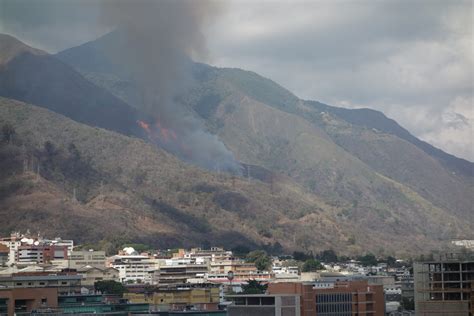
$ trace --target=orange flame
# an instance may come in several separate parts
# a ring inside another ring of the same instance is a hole
[[[161,124],[158,120],[154,123],[155,128],[157,129],[152,129],[149,124],[143,121],[139,120],[137,122],[140,127],[144,130],[145,130],[149,138],[156,141],[159,140],[165,143],[169,143],[171,141],[169,140],[177,141],[178,138],[176,133],[172,130],[164,127]]]
[[[144,122],[140,120],[137,121],[137,122],[139,126],[143,129],[148,133],[151,133],[151,131],[148,123]]]

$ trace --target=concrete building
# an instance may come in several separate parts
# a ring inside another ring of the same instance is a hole
[[[440,255],[437,259],[414,263],[415,303],[416,316],[434,316],[438,315],[451,316],[470,315],[474,314],[473,294],[474,272],[474,253],[454,254],[450,254]]]
[[[106,267],[106,258],[105,251],[84,250],[82,251],[71,251],[68,260],[68,267],[72,269],[78,269],[87,266],[102,268]]]
[[[228,316],[298,316],[303,315],[301,312],[301,304],[299,295],[291,294],[245,294],[243,295],[231,295],[226,297],[234,303],[228,306],[227,311]]]
[[[149,309],[149,304],[133,304],[125,302],[118,297],[93,294],[95,295],[60,295],[55,287],[46,288],[41,287],[39,288],[26,288],[0,289],[0,315],[14,316],[15,315],[48,315],[55,316],[71,314],[82,315],[93,315],[98,314],[103,315],[126,316],[132,314],[147,314]]]
[[[383,288],[381,285],[369,285],[365,279],[361,281],[351,281],[325,282],[327,286],[316,286],[312,283],[270,283],[267,292],[270,294],[296,294],[300,296],[301,310],[301,316],[315,315],[320,316],[343,316],[348,315],[369,316],[383,316],[385,312],[385,306]]]
[[[204,283],[204,278],[208,272],[209,268],[208,264],[193,264],[180,264],[164,265],[160,266],[159,275],[159,284],[179,284],[186,283],[190,279],[202,279]]]
[[[58,304],[58,292],[57,288],[0,288],[0,314],[3,315],[13,316],[22,313],[28,313],[34,310],[42,307],[57,308]]]
[[[0,244],[0,267],[2,266],[6,266],[8,263],[10,250],[6,245],[2,244]]]
[[[218,305],[220,301],[220,290],[218,285],[206,283],[207,284],[177,284],[164,286],[162,285],[155,287],[150,291],[143,291],[136,293],[131,292],[124,294],[124,298],[128,299],[131,303],[146,303],[150,304],[152,310],[159,310],[163,311],[167,310],[172,311],[182,311],[186,310],[205,311],[214,311],[218,310]]]
[[[120,282],[125,283],[137,283],[158,284],[158,277],[160,273],[158,263],[155,259],[152,259],[147,256],[141,255],[118,255],[112,257],[111,266],[119,271]]]
[[[9,248],[9,253],[8,258],[7,265],[11,265],[15,263],[16,257],[16,252],[19,246],[21,246],[21,235],[16,233],[12,233],[10,237],[1,238],[0,240],[0,244],[2,244]]]
[[[15,232],[10,235],[10,237],[0,238],[0,244],[7,246],[10,251],[8,257],[7,265],[18,264],[44,263],[56,259],[65,259],[72,250],[74,244],[72,240],[62,240],[61,238],[49,239],[45,239],[40,236],[30,236],[29,233],[25,235]]]
[[[23,288],[49,288],[53,287],[58,289],[58,294],[68,295],[69,294],[80,293],[82,276],[75,273],[65,272],[54,273],[48,272],[32,272],[30,273],[18,273],[7,276],[0,276],[0,282],[1,288],[16,288],[14,289]]]
[[[68,250],[67,246],[44,245],[28,244],[23,244],[17,248],[16,255],[15,264],[38,264],[49,263],[54,260],[68,259]]]
[[[119,272],[117,269],[110,267],[104,267],[102,268],[86,266],[77,270],[77,273],[82,276],[81,285],[88,288],[93,288],[95,282],[102,281],[109,281],[111,280],[119,282],[120,279]]]

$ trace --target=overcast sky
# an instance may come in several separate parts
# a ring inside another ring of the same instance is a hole
[[[253,1],[234,0],[226,5],[218,19],[206,31],[211,59],[207,61],[217,66],[236,67],[254,71],[272,79],[302,98],[316,100],[332,105],[346,107],[365,107],[381,110],[417,136],[450,153],[474,161],[473,30],[473,1],[355,1],[339,1],[335,0],[299,2]],[[55,0],[43,1],[0,0],[0,31],[12,34],[29,43],[52,52],[76,45],[102,34],[105,30],[96,23],[100,16],[91,0],[76,2]]]

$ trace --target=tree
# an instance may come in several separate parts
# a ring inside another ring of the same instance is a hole
[[[329,250],[325,250],[320,253],[318,259],[326,263],[333,263],[338,262],[338,258],[334,250],[330,249]]]
[[[73,159],[73,160],[77,161],[81,159],[81,156],[79,151],[75,144],[71,142],[68,146],[68,151],[71,156]]]
[[[242,290],[243,294],[264,294],[266,291],[268,287],[268,285],[266,284],[262,284],[261,282],[254,280],[248,280],[247,283],[242,285]]]
[[[309,259],[311,259],[314,257],[310,254],[307,254],[303,252],[295,251],[293,253],[293,258],[298,261],[305,261]]]
[[[309,259],[305,261],[302,268],[302,272],[314,272],[318,270],[322,270],[323,268],[323,267],[320,262],[314,259]]]
[[[376,258],[373,254],[369,253],[363,256],[360,256],[357,258],[363,266],[376,266],[378,262]]]
[[[406,297],[403,297],[401,302],[401,306],[402,310],[411,311],[415,310],[415,307],[414,300]]]
[[[250,252],[250,250],[247,246],[243,245],[239,245],[235,247],[230,250],[232,251],[234,256],[242,258],[247,256],[246,255]]]
[[[50,157],[54,156],[57,152],[56,146],[50,141],[46,141],[43,146],[44,146],[44,150],[48,157]]]
[[[10,143],[13,141],[13,137],[16,133],[15,129],[14,128],[10,123],[7,123],[2,126],[2,128],[3,140],[8,143]]]
[[[250,262],[254,263],[258,270],[260,271],[269,269],[271,267],[272,261],[271,257],[268,255],[266,251],[262,250],[256,250],[247,254],[246,258],[248,262]]]
[[[109,294],[118,295],[122,296],[126,291],[126,290],[125,286],[121,283],[113,280],[104,280],[102,281],[98,281],[94,283],[94,287],[96,291],[99,291],[105,294]]]
[[[397,261],[395,260],[397,259],[391,256],[388,256],[385,261],[386,261],[388,267],[392,267],[396,266]]]

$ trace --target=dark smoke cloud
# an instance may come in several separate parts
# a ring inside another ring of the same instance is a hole
[[[132,77],[140,88],[142,109],[153,118],[149,124],[154,136],[159,136],[161,129],[165,129],[167,134],[175,134],[177,140],[161,137],[150,137],[162,146],[184,159],[210,169],[237,170],[237,164],[232,154],[216,136],[205,132],[201,122],[194,118],[189,111],[175,102],[175,97],[191,85],[190,57],[196,57],[202,60],[207,55],[206,44],[203,28],[213,20],[222,8],[217,2],[205,1],[157,1],[145,0],[129,1],[105,1],[101,3],[100,20],[105,28],[114,28],[125,42],[124,49],[108,51],[114,61],[126,66]]]
[[[119,43],[113,42],[104,52],[133,79],[139,89],[140,105],[150,118],[148,122],[152,133],[150,139],[183,159],[212,170],[238,170],[237,165],[232,154],[216,136],[207,132],[200,121],[187,109],[174,102],[175,96],[182,93],[193,84],[191,77],[192,58],[201,60],[205,60],[208,54],[203,29],[213,22],[223,10],[221,2],[205,0],[196,1],[186,0],[177,1],[133,0],[44,0],[40,1],[18,0],[0,0],[0,32],[11,34],[31,45],[53,52],[88,41],[114,30]],[[155,121],[166,130],[170,130],[169,135],[176,134],[178,140],[154,137],[163,134]]]

